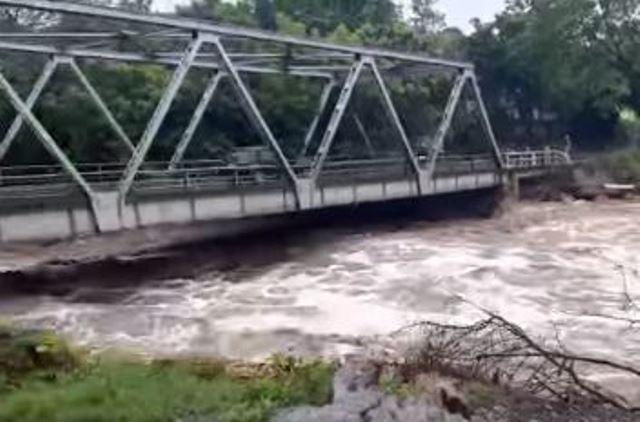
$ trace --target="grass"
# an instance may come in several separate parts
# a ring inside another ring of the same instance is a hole
[[[269,364],[254,367],[246,366],[240,370],[225,362],[206,360],[159,361],[146,362],[122,359],[95,359],[72,350],[56,337],[46,333],[24,333],[0,328],[0,421],[168,421],[265,421],[279,408],[304,404],[321,405],[330,401],[334,365],[319,361],[307,361],[276,355]]]

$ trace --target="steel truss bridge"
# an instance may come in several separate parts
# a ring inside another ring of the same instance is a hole
[[[500,186],[507,171],[520,172],[542,171],[571,162],[566,153],[554,150],[503,153],[498,145],[480,91],[474,68],[471,64],[387,50],[331,44],[325,42],[163,15],[144,15],[124,10],[51,0],[0,0],[0,7],[42,11],[57,17],[71,15],[98,22],[143,29],[102,32],[60,32],[42,31],[0,33],[0,52],[47,56],[46,63],[26,99],[21,96],[0,68],[0,89],[17,113],[0,143],[0,164],[24,125],[29,127],[58,164],[50,166],[0,166],[0,241],[49,238],[154,225],[282,213],[366,202],[431,195]],[[129,154],[127,163],[74,163],[32,110],[59,67],[69,67]],[[170,67],[173,73],[140,139],[131,139],[76,61],[148,63]],[[240,166],[213,160],[187,161],[183,158],[223,78],[231,84],[237,100],[256,133],[273,155],[273,163]],[[304,139],[300,159],[288,159],[243,79],[244,74],[285,75],[324,81],[317,109]],[[362,74],[367,73],[379,91],[387,118],[397,137],[402,154],[362,160],[334,157],[329,154]],[[439,126],[427,153],[417,151],[406,131],[390,93],[384,74],[403,72],[443,72],[453,74],[455,79]],[[208,69],[212,74],[169,162],[153,162],[146,159],[190,69]],[[441,153],[465,88],[472,91],[489,152],[485,155],[455,156]],[[114,46],[123,39],[136,41],[126,51]]]

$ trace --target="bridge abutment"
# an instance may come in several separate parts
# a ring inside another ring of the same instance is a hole
[[[316,190],[315,182],[311,179],[298,179],[296,186],[298,201],[298,210],[301,211],[312,209],[314,206],[314,197]]]
[[[115,190],[114,192],[98,192],[94,193],[91,204],[93,216],[95,221],[96,229],[97,233],[104,233],[118,231],[123,228],[122,211],[120,201],[120,194]]]
[[[508,171],[503,177],[503,187],[504,195],[506,200],[515,202],[519,201],[520,197],[520,177],[518,173],[514,171]]]

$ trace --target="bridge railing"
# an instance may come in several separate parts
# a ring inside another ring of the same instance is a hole
[[[181,162],[177,167],[170,169],[167,162],[155,161],[146,162],[137,176],[132,188],[132,193],[174,192],[178,190],[214,190],[225,191],[248,188],[283,188],[287,186],[287,179],[277,164],[235,165],[219,160],[194,160]],[[0,189],[3,198],[27,198],[77,195],[78,190],[73,181],[61,166],[34,165],[22,166],[0,167]],[[319,184],[349,183],[413,178],[413,170],[403,156],[388,156],[383,158],[354,160],[344,157],[333,157],[326,162],[319,180]],[[467,174],[491,172],[498,171],[493,155],[453,155],[442,154],[438,159],[434,178]],[[504,153],[504,160],[508,170],[523,170],[566,165],[571,163],[571,159],[565,152],[551,149],[540,151],[513,151]],[[95,190],[116,190],[125,168],[124,163],[85,163],[76,165],[79,171]],[[299,177],[306,177],[312,171],[309,163],[300,162],[292,166]],[[418,165],[424,169],[428,168],[431,158],[427,155],[418,156]]]
[[[495,161],[492,155],[488,154],[460,155],[441,155],[438,159],[435,174],[440,175],[463,174],[481,172],[493,171],[497,170]],[[428,163],[428,157],[425,157],[426,162]]]
[[[507,169],[515,170],[522,169],[534,169],[572,165],[572,157],[565,151],[555,149],[547,148],[543,150],[529,151],[512,151],[503,153],[504,162]]]
[[[165,183],[180,185],[191,185],[204,179],[217,178],[232,185],[254,184],[261,181],[269,182],[281,179],[281,171],[276,164],[262,164],[238,166],[219,160],[194,160],[184,162],[172,169],[168,169],[168,163],[160,161],[146,162],[135,182],[140,184]],[[71,179],[61,165],[20,165],[0,167],[0,187],[49,184],[50,185],[70,183]],[[335,177],[350,173],[360,175],[369,171],[380,173],[386,170],[394,170],[408,177],[410,168],[403,156],[390,156],[385,158],[371,159],[349,159],[345,157],[337,157],[327,161],[323,169],[322,176]],[[442,155],[438,160],[437,173],[446,174],[460,172],[471,172],[496,169],[491,156]],[[119,181],[125,168],[125,163],[82,163],[76,165],[77,170],[93,185],[110,185]],[[311,171],[309,163],[300,163],[293,166],[297,174],[303,177]],[[419,156],[419,164],[425,169],[429,162],[429,156]]]

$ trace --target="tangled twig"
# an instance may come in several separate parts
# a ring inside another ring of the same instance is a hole
[[[519,326],[496,314],[483,310],[488,315],[486,319],[472,325],[464,326],[449,325],[426,322],[413,325],[413,329],[418,328],[423,340],[410,355],[409,364],[421,369],[435,370],[444,374],[469,379],[481,379],[571,404],[584,402],[601,403],[632,412],[640,412],[640,407],[633,407],[623,398],[586,379],[580,375],[579,367],[604,367],[640,379],[640,370],[632,367],[603,359],[573,355],[563,349],[553,348],[532,338]]]

